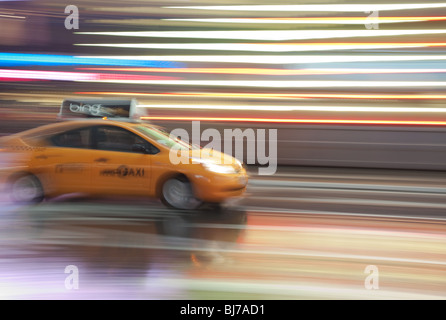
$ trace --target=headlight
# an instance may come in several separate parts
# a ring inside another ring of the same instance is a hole
[[[206,170],[216,173],[225,174],[233,174],[237,173],[236,167],[235,169],[234,166],[230,164],[222,164],[214,162],[205,159],[195,158],[193,157],[189,159],[191,159],[192,163],[198,163],[202,165]]]
[[[213,163],[209,163],[203,162],[202,165],[209,171],[222,174],[235,174],[236,172],[235,168],[233,166],[229,165],[224,165]]]

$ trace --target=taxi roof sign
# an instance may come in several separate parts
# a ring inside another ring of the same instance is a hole
[[[63,120],[72,119],[104,118],[125,121],[133,120],[131,121],[140,120],[141,115],[136,112],[137,104],[136,99],[122,99],[118,100],[106,99],[65,99],[62,103],[58,117],[58,118]]]

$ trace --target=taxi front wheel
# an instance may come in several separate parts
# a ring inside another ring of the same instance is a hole
[[[44,194],[42,186],[38,178],[33,175],[28,174],[26,175],[22,175],[17,177],[12,180],[10,190],[10,195],[12,200],[17,203],[25,204],[38,203],[44,200]]]
[[[190,210],[198,208],[202,203],[199,199],[195,198],[191,184],[187,179],[180,177],[172,178],[168,180],[163,184],[162,191],[162,201],[168,206],[178,209]]]

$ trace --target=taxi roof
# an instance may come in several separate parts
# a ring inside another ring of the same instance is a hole
[[[104,125],[113,125],[121,127],[126,127],[128,128],[140,125],[148,126],[159,129],[163,127],[161,127],[147,122],[133,121],[124,121],[104,119],[88,119],[84,120],[78,119],[80,120],[69,120],[61,121],[45,125],[24,131],[16,134],[17,136],[24,137],[37,136],[53,134],[63,131],[79,128],[91,126]]]

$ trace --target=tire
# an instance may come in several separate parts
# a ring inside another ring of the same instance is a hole
[[[170,207],[178,209],[186,210],[190,210],[197,209],[202,203],[200,200],[194,197],[192,186],[187,179],[177,178],[173,178],[166,180],[162,187],[162,195],[161,199],[164,204]]]
[[[43,188],[38,178],[30,174],[25,175],[21,175],[12,180],[10,187],[10,195],[13,202],[21,204],[33,204],[42,202],[44,198],[44,193]]]

